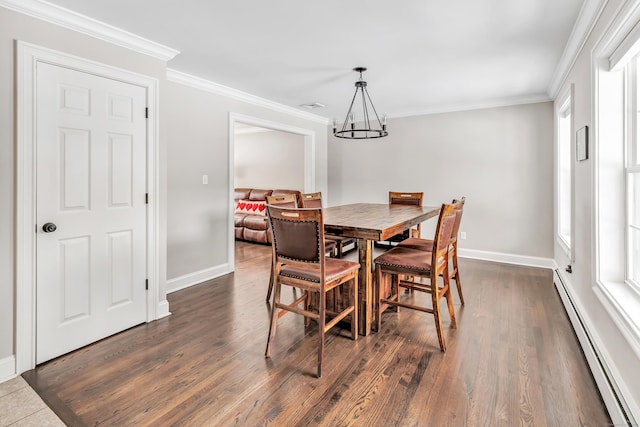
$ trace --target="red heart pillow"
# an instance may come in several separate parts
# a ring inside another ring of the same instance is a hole
[[[235,213],[243,214],[266,215],[265,205],[265,201],[248,201],[237,201],[235,208]]]

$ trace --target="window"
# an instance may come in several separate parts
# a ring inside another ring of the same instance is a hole
[[[594,253],[595,257],[594,270],[596,281],[595,294],[633,348],[640,349],[640,116],[638,112],[640,103],[640,25],[640,8],[622,9],[622,12],[593,50],[594,116],[594,141],[589,143],[589,158],[594,160]]]
[[[593,238],[590,243],[593,251],[595,284],[591,289],[617,330],[613,334],[604,321],[599,342],[609,342],[608,351],[603,351],[602,366],[613,376],[612,386],[619,394],[619,403],[632,418],[640,419],[637,403],[637,376],[620,377],[630,360],[628,350],[640,355],[640,260],[638,255],[640,248],[640,118],[638,108],[640,97],[639,71],[640,33],[640,9],[637,1],[625,1],[620,4],[615,17],[591,51],[593,116],[589,145],[589,161],[573,164],[578,172],[591,172],[594,209],[592,218]],[[599,316],[592,316],[592,325],[599,330]],[[619,354],[617,346],[623,338],[629,345],[628,349],[622,344]],[[596,343],[596,347],[606,348]],[[614,372],[616,367],[622,371]]]
[[[625,108],[628,119],[625,157],[626,197],[626,225],[625,229],[626,235],[626,280],[633,286],[638,287],[640,283],[640,112],[638,107],[640,98],[639,70],[640,55],[638,55],[626,66],[627,80],[627,97]]]
[[[572,88],[564,97],[560,99],[559,106],[556,111],[557,159],[557,215],[557,237],[568,257],[572,260],[571,252],[572,232],[572,165],[573,161],[572,150],[573,131],[572,118]]]

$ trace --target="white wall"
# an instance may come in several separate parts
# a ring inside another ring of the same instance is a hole
[[[615,375],[615,381],[627,391],[625,398],[636,408],[636,421],[640,420],[640,358],[633,348],[616,325],[615,321],[596,296],[596,281],[594,263],[594,216],[596,211],[593,188],[595,169],[595,162],[593,158],[593,147],[591,147],[590,160],[574,162],[574,235],[575,257],[572,274],[565,274],[563,268],[559,270],[564,280],[595,340],[595,344],[604,355],[604,362]],[[588,125],[592,138],[595,131],[593,120],[593,100],[594,92],[591,67],[591,55],[594,47],[612,21],[617,10],[624,1],[609,1],[559,92],[561,94],[566,93],[571,84],[575,84],[574,99],[575,110],[573,111],[575,130]],[[561,267],[571,263],[560,246],[555,243],[554,254],[556,262]]]
[[[438,205],[455,197],[467,196],[461,231],[467,232],[467,239],[459,242],[461,249],[528,257],[551,259],[553,255],[553,110],[551,102],[392,119],[388,123],[389,137],[365,141],[354,141],[332,138],[329,143],[329,205],[356,202],[371,202],[388,203],[388,191],[424,191],[426,205]],[[432,220],[423,225],[423,234],[427,235],[433,228]]]
[[[15,373],[15,318],[16,278],[15,269],[15,143],[15,39],[23,41],[156,78],[160,81],[159,133],[160,137],[160,192],[158,196],[160,208],[159,228],[160,260],[160,299],[165,300],[168,285],[176,278],[187,276],[181,285],[196,283],[199,272],[222,274],[229,270],[228,236],[232,227],[229,216],[229,191],[233,178],[229,158],[229,116],[233,112],[308,131],[314,135],[315,185],[319,191],[327,191],[326,121],[312,120],[267,106],[259,106],[166,80],[167,64],[163,61],[0,7],[0,167],[0,284],[0,381]],[[209,185],[202,185],[202,174],[209,175]]]
[[[15,122],[16,114],[14,109],[16,100],[14,91],[15,77],[15,41],[20,40],[132,71],[160,79],[164,74],[165,62],[53,25],[1,8],[0,9],[0,78],[0,201],[0,280],[0,363],[15,355],[15,276],[15,199]],[[160,225],[165,221],[164,208],[161,202]],[[163,157],[161,157],[160,174],[165,175]],[[160,143],[162,151],[164,142],[161,137]],[[164,254],[163,250],[160,256],[163,260]],[[0,372],[1,380],[4,372]]]
[[[304,136],[285,132],[259,128],[254,132],[235,132],[235,187],[242,188],[285,189],[304,191]]]
[[[229,255],[228,251],[230,231],[233,225],[229,221],[229,187],[235,173],[230,169],[229,152],[229,117],[231,113],[310,131],[315,135],[315,174],[314,181],[318,191],[326,190],[327,151],[327,128],[325,122],[309,120],[233,99],[210,92],[166,80],[161,88],[162,120],[161,131],[168,141],[167,154],[167,268],[168,290],[176,289],[228,271]],[[202,185],[202,177],[206,173],[209,177],[209,185]]]

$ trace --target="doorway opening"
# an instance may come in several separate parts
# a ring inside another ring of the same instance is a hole
[[[246,186],[252,188],[249,184],[255,183],[256,188],[274,189],[273,185],[279,188],[288,188],[284,185],[293,185],[301,180],[302,185],[292,189],[299,189],[303,192],[313,192],[315,188],[315,132],[311,130],[249,116],[231,113],[229,117],[229,198],[228,251],[230,272],[235,270],[234,197],[234,188]],[[290,170],[277,173],[273,173],[273,167],[266,166],[274,161],[279,169],[285,165],[296,163]],[[256,177],[258,173],[263,174],[270,169],[274,177],[272,181],[265,178],[264,183],[257,186],[259,182]],[[257,152],[250,152],[262,144],[276,149],[261,149]],[[236,165],[236,152],[246,163]],[[257,165],[258,154],[263,157],[261,164]],[[290,153],[276,151],[291,148]],[[301,142],[303,147],[298,147]],[[284,186],[276,185],[280,183]]]

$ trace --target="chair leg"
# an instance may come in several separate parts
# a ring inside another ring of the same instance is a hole
[[[311,293],[308,291],[302,291],[305,292],[304,310],[308,310],[311,304]],[[308,326],[310,322],[310,318],[306,316],[304,316],[304,324],[305,328],[308,327]]]
[[[446,352],[446,347],[442,325],[442,321],[440,313],[440,296],[438,290],[438,283],[437,276],[435,276],[435,279],[432,279],[432,290],[431,294],[432,298],[432,304],[435,323],[437,333],[440,347],[442,352]]]
[[[454,274],[454,279],[456,283],[457,288],[459,297],[461,302],[461,305],[464,305],[464,299],[462,291],[460,278],[458,265],[457,250],[456,248],[456,252],[454,252],[453,260]]]
[[[413,282],[415,280],[415,276],[411,275],[405,275],[404,278],[404,280]],[[405,288],[404,293],[407,294],[411,293],[411,294],[415,293],[413,289]]]
[[[269,359],[270,355],[271,343],[274,338],[276,333],[278,313],[278,306],[280,302],[281,287],[280,283],[276,281],[275,285],[275,289],[274,300],[271,310],[271,319],[267,344],[265,352],[265,357]]]
[[[381,298],[383,298],[382,291],[383,287],[382,284],[383,276],[382,271],[380,265],[376,264],[375,269],[374,293],[375,303],[375,320],[374,324],[376,331],[380,331],[381,327]]]
[[[319,295],[320,299],[319,310],[318,329],[319,327],[319,346],[318,350],[317,373],[317,377],[320,378],[322,374],[322,366],[324,353],[325,337],[325,315],[326,293],[322,294],[324,295]]]
[[[350,293],[350,305],[354,307],[354,309],[351,315],[351,335],[353,340],[358,340],[358,278],[358,273],[356,272],[353,279],[351,285],[352,289]]]
[[[390,275],[390,277],[391,282],[390,284],[391,296],[394,301],[399,302],[400,288],[399,284],[400,282],[400,275],[398,274],[397,274]],[[399,313],[400,309],[399,305],[394,305],[393,308],[394,312]]]
[[[455,329],[457,327],[453,302],[453,298],[451,289],[449,276],[445,274],[442,279],[445,281],[445,299],[446,297],[449,312],[451,325],[451,328]]]
[[[273,288],[275,271],[275,267],[273,258],[272,257],[270,276],[268,290],[266,298],[266,302],[269,302],[270,300]]]

